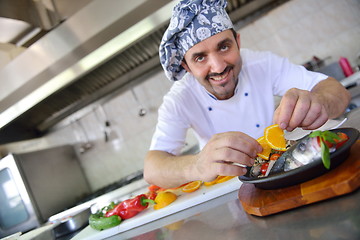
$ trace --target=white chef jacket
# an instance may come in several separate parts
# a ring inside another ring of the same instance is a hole
[[[274,95],[281,96],[288,90],[292,88],[297,88],[306,90],[310,90],[319,82],[327,78],[324,74],[307,71],[304,67],[290,63],[287,59],[277,56],[269,52],[258,52],[247,49],[241,49],[241,54],[243,65],[239,75],[239,80],[235,90],[234,96],[226,100],[219,100],[205,89],[191,74],[187,73],[182,80],[175,82],[168,93],[164,96],[164,100],[158,111],[158,121],[155,132],[152,139],[150,150],[159,150],[168,152],[175,155],[179,154],[185,143],[186,133],[189,128],[192,128],[199,142],[200,149],[203,148],[212,135],[219,133],[230,131],[238,131],[243,132],[255,138],[262,136],[265,128],[272,124],[274,110]]]

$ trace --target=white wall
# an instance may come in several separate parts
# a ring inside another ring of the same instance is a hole
[[[360,50],[360,0],[292,0],[270,12],[260,19],[240,29],[242,47],[251,48],[257,50],[270,50],[278,54],[289,58],[296,63],[301,64],[309,60],[315,55],[321,58],[331,56],[333,61],[337,61],[340,56],[347,57],[353,65],[356,57]],[[157,117],[157,110],[161,103],[163,95],[167,92],[171,85],[162,72],[157,72],[146,81],[134,88],[135,93],[148,112],[143,118],[138,116],[139,107],[130,91],[120,94],[102,106],[118,137],[113,141],[105,142],[103,129],[104,120],[98,110],[94,110],[97,115],[98,119],[93,111],[80,120],[93,145],[91,149],[80,155],[82,164],[94,190],[109,184],[131,173],[143,169],[143,160],[149,146],[152,135],[154,131]],[[67,143],[76,143],[84,140],[84,134],[78,124],[74,123],[48,134],[45,141],[52,144]],[[189,147],[195,144],[194,137],[190,134],[188,140]],[[80,149],[80,144],[77,144],[77,149]]]
[[[125,176],[139,170],[143,169],[143,159],[149,147],[152,135],[154,131],[157,119],[157,110],[161,103],[163,96],[168,90],[173,83],[166,79],[162,72],[158,72],[146,81],[138,85],[133,89],[139,101],[147,111],[146,115],[142,117],[138,116],[139,110],[139,105],[130,91],[125,92],[117,96],[102,106],[111,125],[111,130],[118,136],[105,143],[104,129],[105,119],[98,108],[83,117],[80,121],[84,128],[88,136],[87,137],[93,145],[92,148],[79,155],[86,174],[89,177],[91,186],[94,190],[116,181]],[[73,143],[87,141],[83,131],[77,122],[75,122],[70,125],[62,128],[48,135],[47,138],[51,145],[60,142],[72,141]],[[77,149],[80,149],[81,144],[77,144]],[[196,142],[192,141],[191,146]]]
[[[341,56],[347,57],[352,64],[355,64],[355,59],[360,53],[360,0],[293,0],[272,11],[262,18],[252,23],[240,30],[243,47],[259,50],[270,50],[282,56],[287,57],[295,63],[302,64],[311,59],[314,55],[322,58],[331,57],[330,61],[338,61]]]

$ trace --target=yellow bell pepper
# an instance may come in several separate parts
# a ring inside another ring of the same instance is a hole
[[[154,209],[157,210],[167,206],[173,202],[177,199],[177,195],[172,192],[163,191],[158,193],[155,199],[155,202]]]

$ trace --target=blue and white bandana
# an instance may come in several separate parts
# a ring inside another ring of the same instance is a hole
[[[233,28],[233,25],[225,9],[227,2],[226,0],[181,0],[174,8],[168,29],[164,33],[159,49],[160,61],[167,77],[171,80],[178,81],[185,75],[186,71],[181,65],[184,56],[187,51],[196,44],[204,40],[225,30]]]

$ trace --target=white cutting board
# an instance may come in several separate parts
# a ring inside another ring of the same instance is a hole
[[[83,239],[90,240],[95,239],[93,240],[103,239],[120,233],[145,224],[175,213],[215,198],[228,193],[239,189],[242,183],[237,177],[236,177],[225,182],[217,184],[210,186],[203,186],[195,192],[189,193],[184,193],[183,195],[179,196],[177,200],[164,208],[157,210],[150,208],[145,210],[134,217],[126,220],[116,227],[101,231],[94,230],[89,225],[85,228],[78,234],[72,239],[77,240]]]

